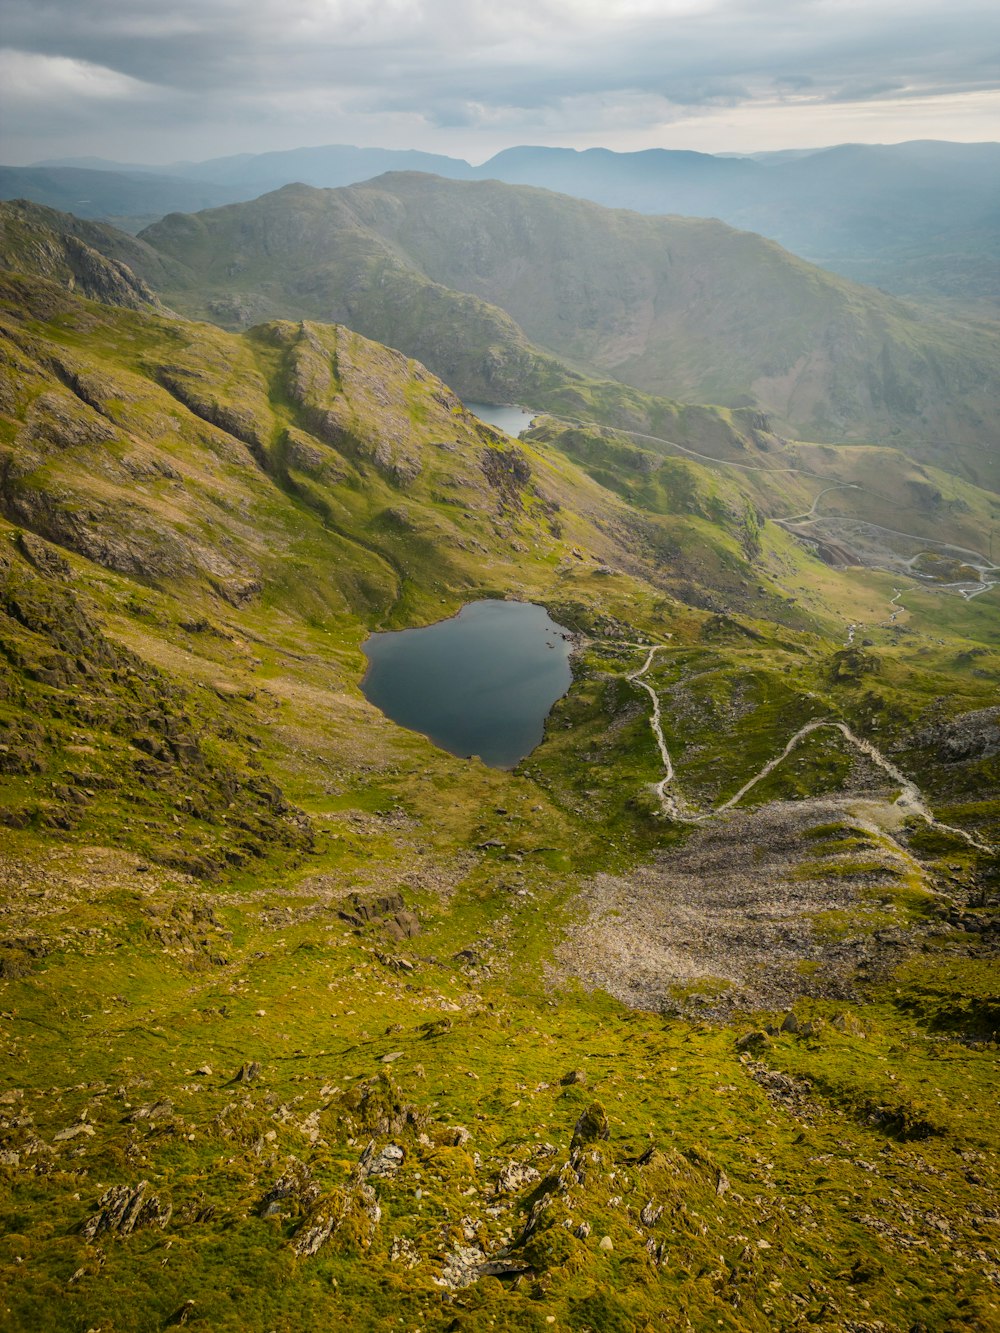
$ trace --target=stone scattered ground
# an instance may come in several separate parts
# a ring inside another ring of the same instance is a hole
[[[805,993],[840,998],[852,995],[856,973],[891,967],[920,925],[910,920],[906,906],[932,906],[913,858],[871,822],[871,813],[892,814],[892,809],[866,797],[772,803],[749,811],[729,812],[696,830],[682,849],[673,851],[626,875],[595,875],[573,906],[576,921],[557,950],[553,977],[576,978],[588,988],[601,988],[632,1007],[723,1018],[738,1010],[785,1007]],[[843,835],[835,842],[815,841],[816,860],[803,862],[803,846],[812,832],[825,826]],[[855,842],[849,850],[838,850],[843,842]],[[903,886],[905,902],[896,901]]]

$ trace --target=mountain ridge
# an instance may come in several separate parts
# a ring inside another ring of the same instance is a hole
[[[225,323],[224,301],[258,298],[286,316],[332,314],[384,340],[405,323],[408,307],[432,289],[445,300],[445,288],[505,310],[531,342],[591,375],[609,374],[646,392],[690,401],[755,406],[774,415],[781,428],[826,438],[877,437],[902,427],[910,438],[991,441],[999,341],[988,328],[973,330],[832,276],[780,250],[776,244],[712,221],[658,218],[612,210],[538,189],[401,174],[328,193],[298,186],[189,220],[171,217],[142,232],[142,239],[200,274],[196,305],[179,289],[165,295],[204,317],[213,290]],[[407,348],[475,397],[470,387],[427,346],[418,319]],[[392,302],[379,303],[380,283],[391,280],[400,290]],[[272,244],[282,252],[280,275],[266,248]]]
[[[457,180],[499,177],[507,183],[541,185],[612,207],[633,207],[645,212],[718,217],[732,225],[765,234],[801,256],[849,277],[924,299],[955,299],[994,317],[1000,294],[997,145],[913,141],[894,145],[847,144],[782,153],[716,155],[654,148],[631,154],[596,148],[583,150],[524,146],[507,149],[478,166],[440,155],[335,145],[140,168],[146,177],[174,171],[218,195],[193,205],[188,187],[158,185],[161,215],[254,197],[297,180],[323,189],[351,184],[389,170],[412,166]],[[25,194],[51,206],[70,208],[81,197],[80,180],[60,182],[53,173],[100,169],[133,175],[138,165],[83,159],[90,167],[39,164],[29,169],[0,169],[0,194]],[[133,184],[93,179],[88,194],[118,188],[92,215],[124,219],[131,213],[153,220],[152,198],[142,200]],[[4,171],[39,172],[33,192],[22,174],[20,188],[5,182]]]

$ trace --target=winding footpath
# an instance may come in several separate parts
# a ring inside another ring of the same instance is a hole
[[[845,723],[830,719],[816,719],[804,725],[790,739],[783,750],[732,796],[712,810],[700,813],[691,808],[675,785],[676,772],[663,734],[661,707],[657,692],[645,678],[658,652],[667,645],[650,646],[644,664],[626,678],[649,694],[652,704],[650,723],[663,764],[664,776],[654,787],[664,813],[673,820],[691,824],[701,824],[735,807],[750,790],[782,763],[805,737],[823,728],[839,731],[847,741],[879,767],[902,789],[894,804],[905,814],[921,818],[931,827],[955,834],[977,850],[991,852],[995,849],[964,830],[936,820],[918,787],[887,759],[877,747],[855,734]],[[970,588],[967,584],[936,585],[943,588],[957,588],[966,601],[999,585],[997,580],[990,581],[985,574],[1000,573],[1000,566],[980,552],[845,516],[838,520],[975,558],[979,584]],[[767,472],[802,475],[825,481],[830,479],[807,469],[792,467],[772,468],[741,463],[707,455],[668,439],[625,429],[621,433],[631,438],[664,444],[700,461],[748,472]],[[806,513],[784,518],[772,517],[772,521],[790,531],[792,525],[825,521],[816,511],[820,498],[832,491],[842,489],[868,489],[856,483],[836,483],[818,492]],[[903,608],[898,599],[915,588],[894,589],[888,626],[894,623]],[[845,647],[854,644],[858,623],[849,624]],[[904,562],[911,569],[920,554]],[[621,645],[639,649],[647,646],[633,643]]]
[[[894,536],[906,538],[925,546],[932,546],[975,558],[969,562],[977,572],[980,581],[976,585],[960,582],[927,586],[956,590],[963,599],[969,601],[996,586],[1000,580],[987,578],[987,574],[1000,574],[1000,567],[983,553],[949,543],[889,528],[860,519],[837,515],[825,517],[817,514],[817,505],[821,497],[833,490],[854,489],[866,492],[887,501],[891,499],[856,483],[838,483],[828,486],[819,492],[806,513],[789,517],[769,516],[776,525],[792,531],[791,525],[829,521],[842,522]],[[798,466],[770,467],[742,463],[705,454],[666,438],[631,430],[619,432],[633,439],[666,445],[700,461],[741,471],[780,474],[794,474],[829,481],[829,477]],[[919,557],[919,553],[904,562],[910,569]],[[887,569],[879,564],[869,568]],[[577,420],[576,425],[588,424]]]
[[[808,722],[791,737],[780,754],[773,758],[732,796],[711,810],[703,812],[693,810],[678,791],[670,789],[675,784],[676,772],[663,733],[660,701],[656,690],[644,679],[656,656],[666,645],[651,646],[642,665],[626,678],[647,692],[652,700],[650,723],[666,773],[654,787],[665,815],[676,821],[691,824],[700,824],[717,817],[735,807],[748,792],[785,760],[806,736],[823,729],[836,730],[852,745],[885,772],[902,790],[894,803],[905,816],[917,816],[931,827],[955,834],[977,850],[991,852],[993,847],[981,842],[964,830],[938,821],[927,805],[919,788],[893,764],[870,742],[858,736],[845,723],[830,719],[819,719]],[[629,647],[646,646],[630,644]]]
[[[843,489],[864,489],[857,484],[853,483],[838,483],[827,487],[819,492],[814,499],[809,510],[802,514],[772,520],[782,525],[810,521],[817,517],[816,510],[820,499],[832,491]]]
[[[888,604],[892,608],[888,620],[882,623],[882,627],[891,627],[897,620],[900,613],[907,609],[901,605],[900,599],[905,593],[916,590],[913,587],[901,589],[894,589],[894,595]]]
[[[671,440],[632,430],[621,429],[619,433],[634,439],[666,444],[693,458],[720,466],[733,468],[741,471],[780,474],[797,474],[820,480],[829,480],[828,476],[816,473],[806,469],[792,466],[770,467],[742,463],[705,454]],[[587,425],[583,421],[574,424]]]
[[[650,724],[659,749],[666,776],[654,787],[664,811],[669,817],[686,822],[695,822],[698,817],[681,810],[678,798],[666,790],[675,778],[675,771],[664,737],[661,720],[661,708],[658,694],[650,684],[642,678],[649,669],[657,652],[666,645],[655,645],[650,648],[644,664],[636,671],[628,675],[627,679],[647,692],[651,697],[653,708],[650,718]]]

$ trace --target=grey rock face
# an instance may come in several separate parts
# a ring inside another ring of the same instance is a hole
[[[87,1220],[82,1229],[83,1234],[89,1241],[106,1232],[126,1235],[143,1226],[150,1225],[167,1226],[173,1209],[170,1204],[162,1204],[157,1194],[147,1194],[149,1181],[141,1181],[135,1188],[124,1185],[110,1187],[99,1199],[100,1210]]]

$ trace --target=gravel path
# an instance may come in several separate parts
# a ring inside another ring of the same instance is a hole
[[[886,773],[902,789],[894,804],[905,814],[920,817],[930,826],[955,834],[979,851],[990,852],[992,847],[979,841],[965,830],[942,823],[935,818],[917,785],[888,760],[876,746],[859,736],[845,723],[830,719],[811,720],[796,731],[779,754],[773,758],[732,796],[711,810],[697,813],[676,788],[676,771],[664,737],[660,701],[657,693],[645,678],[658,652],[668,645],[653,645],[641,667],[626,678],[650,694],[653,706],[649,721],[663,762],[665,776],[654,786],[664,812],[672,820],[693,824],[700,824],[715,818],[739,804],[743,797],[787,758],[802,740],[814,732],[825,729],[837,730],[851,744]]]

